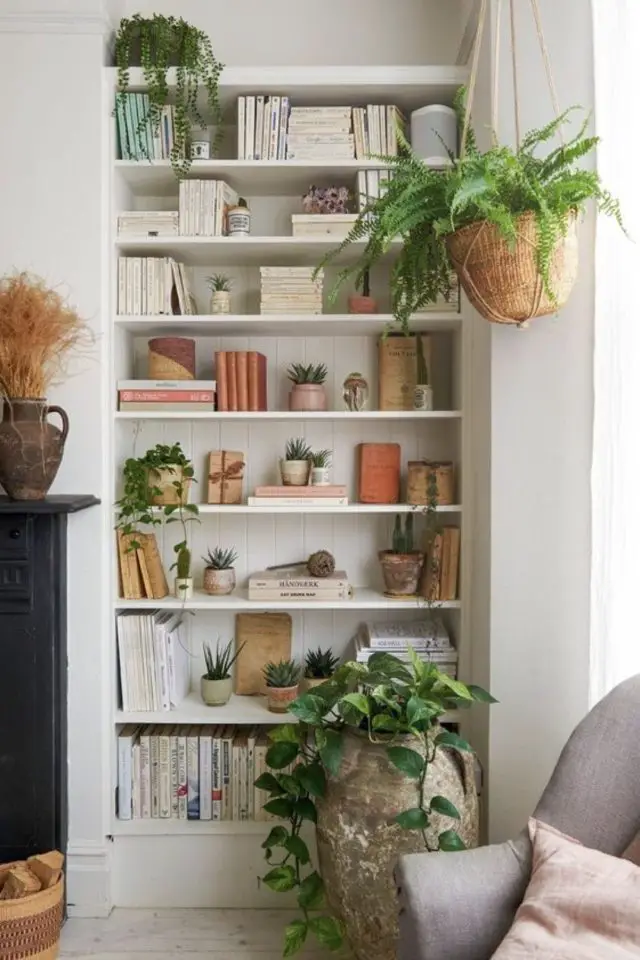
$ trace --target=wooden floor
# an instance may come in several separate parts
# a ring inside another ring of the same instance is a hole
[[[295,918],[295,912],[284,911],[176,909],[166,910],[130,910],[118,909],[106,920],[71,919],[65,924],[60,957],[93,960],[174,960],[178,957],[187,960],[278,960],[282,957],[283,928],[288,921]],[[316,947],[303,950],[298,956],[307,960],[326,960],[327,954]]]

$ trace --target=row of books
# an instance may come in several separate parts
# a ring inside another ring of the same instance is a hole
[[[130,315],[191,315],[195,313],[195,303],[190,290],[185,265],[169,257],[118,257],[118,278],[117,309],[119,314]]]
[[[223,821],[264,821],[274,819],[262,809],[269,795],[254,786],[254,782],[266,769],[266,754],[269,743],[266,728],[225,725],[126,725],[118,735],[118,816],[120,820],[157,819]]]
[[[134,93],[128,92],[116,95],[116,121],[120,158],[126,160],[151,160],[170,159],[174,144],[175,107],[166,104],[162,109],[157,130],[151,122],[149,95],[145,93]]]
[[[374,654],[384,652],[391,653],[403,662],[409,663],[411,659],[409,652],[410,646],[419,657],[426,662],[434,663],[442,672],[456,678],[457,672],[458,654],[442,621],[437,620],[414,623],[366,623],[361,625],[354,639],[354,649],[356,662],[367,663]]]
[[[128,410],[149,411],[214,411],[216,403],[216,380],[122,380],[117,383],[118,397],[118,409],[124,411]]]
[[[261,571],[250,575],[248,583],[248,599],[258,601],[287,600],[324,600],[329,601],[351,599],[352,591],[346,572],[339,570],[324,578],[310,576],[306,565],[294,565],[286,569]]]
[[[434,601],[445,601],[457,599],[458,591],[459,562],[460,550],[460,528],[451,526],[445,526],[435,535],[430,554],[426,559],[423,571],[423,585],[422,594]]]
[[[248,497],[247,502],[249,506],[273,506],[277,507],[298,506],[345,506],[349,503],[346,485],[328,484],[295,487],[287,486],[259,486],[255,488],[254,495]]]
[[[314,279],[314,267],[260,267],[260,312],[265,315],[300,314],[322,314],[324,273],[321,269]]]
[[[256,351],[215,351],[214,359],[217,387],[217,411],[264,411],[268,409],[267,396],[266,356]]]
[[[116,534],[117,542],[119,585],[119,595],[126,599],[161,599],[167,596],[169,589],[155,534],[137,532],[135,536],[125,534],[119,529]]]
[[[239,196],[224,180],[214,180],[183,179],[179,185],[179,234],[185,236],[227,236],[227,209],[238,204]]]
[[[182,620],[179,614],[162,611],[140,614],[127,611],[117,614],[116,621],[119,673],[122,709],[126,711],[169,711],[180,704],[190,690],[190,655],[184,639]]]
[[[288,97],[256,95],[238,98],[238,126],[237,151],[239,159],[258,160],[290,159],[295,160],[348,159],[365,159],[373,155],[398,155],[398,126],[404,127],[404,117],[396,106],[370,104],[365,107],[337,106],[321,106],[291,107]]]

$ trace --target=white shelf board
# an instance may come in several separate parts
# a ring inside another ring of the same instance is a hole
[[[235,315],[138,316],[116,315],[114,319],[115,326],[134,334],[153,336],[156,332],[161,335],[275,337],[309,337],[380,336],[394,319],[392,314],[381,314],[259,315]],[[458,330],[462,322],[461,313],[451,310],[414,315],[410,321],[412,332],[421,332]]]
[[[111,836],[138,837],[156,837],[178,835],[190,835],[194,836],[205,835],[227,836],[232,835],[258,835],[264,837],[268,834],[272,824],[268,822],[252,821],[211,821],[164,819],[151,819],[119,820],[115,819],[111,831]],[[265,802],[268,797],[265,792]]]
[[[408,504],[371,504],[355,502],[342,506],[277,505],[279,504],[252,506],[245,504],[234,505],[214,504],[198,504],[199,514],[231,515],[264,514],[276,515],[301,514],[368,514],[381,515],[403,513],[421,513],[426,507]],[[437,506],[435,512],[457,514],[462,513],[462,505],[449,505]],[[163,511],[163,507],[158,507],[153,510],[159,514]],[[292,488],[291,496],[295,496],[295,488]]]
[[[227,610],[251,611],[270,610],[387,610],[406,609],[413,610],[417,613],[426,609],[426,602],[421,598],[414,597],[403,599],[390,598],[370,588],[354,588],[352,599],[342,600],[294,600],[248,601],[246,590],[237,590],[231,595],[220,597],[211,596],[197,589],[192,599],[186,601],[170,596],[160,599],[129,600],[118,598],[115,602],[115,609],[130,610],[179,609],[208,611]],[[460,600],[439,602],[435,609],[460,609]]]
[[[226,114],[225,120],[235,119],[237,97],[243,95],[288,95],[293,105],[365,105],[369,103],[382,103],[397,104],[407,110],[418,108],[430,103],[452,103],[456,90],[467,82],[469,73],[466,67],[445,65],[429,66],[395,66],[391,65],[359,66],[338,65],[334,66],[230,66],[223,69],[219,82],[219,97]],[[147,90],[142,68],[130,68],[129,73],[129,90]],[[176,70],[171,68],[166,76],[170,90],[176,87]],[[117,68],[109,68],[115,86],[117,80]]]
[[[378,410],[357,412],[347,411],[317,411],[313,412],[281,411],[184,411],[126,411],[115,412],[116,419],[129,420],[211,420],[216,421],[261,420],[301,422],[358,420],[416,420],[420,421],[439,420],[456,420],[462,417],[461,411],[382,411]]]
[[[282,265],[284,260],[287,265],[317,265],[327,253],[339,247],[342,240],[338,237],[247,236],[229,237],[191,237],[187,236],[157,237],[117,237],[116,246],[120,255],[145,257],[150,256],[162,257],[169,256],[182,260],[188,260],[189,265],[210,266],[217,264],[228,266],[255,266]],[[356,261],[364,250],[365,241],[353,243],[335,259],[335,263],[343,264]],[[401,247],[402,242],[400,238],[392,242],[390,254]]]
[[[191,691],[179,707],[170,711],[116,711],[115,724],[144,723],[166,723],[186,725],[197,724],[261,724],[274,726],[286,722],[297,722],[296,717],[291,714],[274,714],[267,709],[265,698],[260,696],[246,696],[234,694],[226,705],[216,707],[206,706],[197,692]]]

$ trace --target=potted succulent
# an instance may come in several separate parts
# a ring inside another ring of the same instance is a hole
[[[319,271],[352,244],[365,242],[365,249],[355,265],[342,269],[330,298],[334,300],[339,287],[353,275],[357,286],[399,237],[403,240],[393,267],[391,284],[393,313],[405,333],[409,331],[411,315],[441,298],[450,299],[451,271],[455,270],[469,299],[483,316],[494,322],[521,324],[533,318],[558,311],[568,299],[577,274],[577,218],[593,200],[601,213],[613,216],[622,226],[619,204],[603,187],[596,171],[582,168],[581,159],[596,149],[598,138],[586,136],[588,120],[571,139],[549,152],[546,147],[569,121],[569,110],[541,129],[529,132],[515,149],[495,142],[489,150],[481,153],[465,116],[465,90],[460,90],[455,102],[462,133],[460,157],[450,156],[451,165],[439,170],[425,164],[401,137],[401,155],[383,158],[392,172],[383,195],[366,204],[346,239],[320,263]]]
[[[67,414],[61,407],[48,405],[45,398],[50,384],[63,373],[64,363],[72,354],[81,352],[91,344],[92,338],[88,326],[57,292],[47,287],[43,281],[25,272],[0,278],[0,399],[3,403],[2,421],[0,425],[0,482],[11,500],[43,500],[55,478],[61,462],[69,426]],[[57,414],[62,422],[62,430],[48,421],[49,414]]]
[[[378,552],[381,565],[385,588],[385,595],[393,597],[416,596],[421,573],[425,558],[423,553],[414,550],[413,537],[413,514],[408,512],[405,516],[404,529],[401,515],[397,514],[395,518],[392,541],[392,549]]]
[[[327,400],[324,386],[328,372],[325,363],[313,364],[292,363],[288,369],[287,376],[293,385],[289,394],[289,410],[294,411],[321,411],[327,409]]]
[[[302,439],[288,439],[285,449],[285,458],[280,460],[280,468],[283,485],[302,486],[308,484],[312,451],[308,444]]]
[[[228,702],[232,694],[233,682],[231,671],[234,663],[242,650],[243,644],[233,653],[234,640],[230,640],[222,649],[219,640],[216,646],[216,650],[214,655],[209,644],[203,643],[203,650],[206,670],[201,679],[201,695],[204,703],[209,706],[221,706]]]
[[[265,665],[263,673],[265,684],[268,708],[270,712],[283,714],[287,712],[289,706],[298,696],[300,676],[301,672],[299,665],[294,660],[281,660],[277,662],[269,662]]]
[[[131,17],[121,19],[115,39],[115,60],[118,77],[118,91],[124,107],[124,95],[129,89],[129,66],[142,66],[149,99],[149,115],[154,134],[158,132],[164,107],[169,101],[167,74],[169,67],[175,66],[177,74],[176,86],[172,92],[174,141],[170,161],[177,176],[185,176],[191,165],[190,153],[187,148],[193,126],[206,130],[206,123],[200,111],[198,94],[199,88],[204,88],[211,121],[215,126],[214,153],[219,145],[222,129],[222,113],[220,104],[218,83],[222,68],[213,53],[210,39],[204,32],[180,18],[155,14],[149,18],[136,14]],[[137,127],[133,132],[135,148],[134,155],[147,156],[145,133],[146,116],[138,117]]]
[[[231,281],[229,277],[221,274],[215,274],[206,278],[207,284],[211,292],[210,309],[211,314],[215,315],[226,314],[230,314],[230,301]]]
[[[311,483],[316,486],[323,485],[328,485],[330,481],[330,469],[332,461],[332,451],[327,449],[317,451],[313,451],[311,455]]]
[[[194,583],[191,574],[191,553],[189,548],[184,544],[175,546],[176,558],[170,569],[175,570],[176,574],[174,581],[174,593],[177,598],[184,601],[192,599]]]
[[[209,550],[206,556],[202,558],[205,563],[203,586],[205,593],[215,596],[222,596],[231,594],[236,585],[236,578],[234,566],[238,556],[236,551],[232,548],[215,547],[213,550]]]
[[[324,650],[319,646],[317,649],[308,651],[305,657],[304,674],[302,683],[303,691],[305,692],[331,679],[339,662],[339,658],[334,656],[331,647]]]
[[[348,300],[348,312],[351,314],[372,314],[377,312],[377,302],[370,294],[370,273],[367,269],[363,274],[358,287],[359,293],[349,295]]]

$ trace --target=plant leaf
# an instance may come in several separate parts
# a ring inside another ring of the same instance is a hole
[[[431,712],[424,700],[412,694],[407,704],[406,709],[407,717],[409,724],[414,724],[420,720],[429,718],[431,716]]]
[[[308,929],[308,925],[306,921],[298,920],[294,920],[285,927],[284,936],[285,938],[284,942],[283,957],[286,958],[292,956],[300,950],[306,940]]]
[[[413,779],[419,779],[422,775],[424,768],[424,760],[422,756],[415,751],[405,747],[399,746],[391,746],[387,748],[387,754],[394,766],[407,776]]]
[[[294,774],[296,779],[311,796],[318,797],[324,797],[326,790],[326,777],[323,769],[321,765],[316,762],[308,766],[298,766],[295,770]]]
[[[314,804],[312,800],[308,798],[300,798],[293,802],[293,812],[303,820],[307,820],[317,824],[317,812]],[[268,805],[265,805],[266,810]]]
[[[298,893],[298,904],[302,907],[308,910],[313,910],[317,909],[322,905],[324,898],[324,883],[317,871],[314,871],[301,882]]]
[[[472,700],[473,698],[467,686],[461,682],[454,679],[445,674],[441,674],[438,678],[438,682],[452,691],[455,695],[464,700]]]
[[[428,817],[425,811],[420,808],[411,808],[400,813],[394,818],[395,822],[400,825],[403,829],[412,830],[416,829],[423,830],[429,825]]]
[[[277,892],[283,892],[291,890],[296,884],[296,877],[294,869],[291,865],[286,864],[275,868],[268,872],[262,879],[265,884],[271,889]]]
[[[463,752],[473,752],[473,749],[468,742],[455,733],[446,730],[436,736],[435,743],[438,746],[449,746]]]
[[[299,734],[295,724],[290,723],[286,724],[283,724],[268,731],[267,735],[272,742],[281,742],[298,743],[299,738]]]
[[[325,729],[325,741],[323,746],[319,748],[319,752],[320,758],[325,767],[331,775],[335,776],[339,773],[343,752],[343,738],[340,732],[329,729]]]
[[[297,743],[289,742],[275,742],[267,749],[266,756],[266,764],[273,769],[281,770],[289,766],[298,755],[299,748]]]
[[[294,806],[292,801],[284,797],[277,797],[268,801],[263,806],[264,810],[280,818],[289,819],[293,816]]]
[[[274,795],[280,795],[284,792],[276,779],[272,774],[265,772],[258,777],[254,782],[254,786],[259,789],[266,791]]]
[[[447,830],[440,834],[438,838],[439,844],[439,849],[445,852],[454,852],[466,850],[465,844],[456,831],[452,830]]]
[[[278,846],[284,846],[285,842],[289,836],[288,832],[282,825],[277,825],[272,828],[266,840],[262,844],[262,849],[269,849]]]
[[[368,716],[370,712],[369,702],[366,696],[360,693],[349,693],[342,697],[339,702],[342,704],[347,704],[353,707],[361,713]]]
[[[289,707],[289,712],[298,717],[298,719],[304,722],[315,724],[319,723],[327,710],[324,700],[312,694],[308,693],[297,698]]]
[[[336,918],[328,916],[310,917],[309,924],[310,930],[314,933],[317,938],[319,943],[331,951],[336,951],[342,946],[343,940],[343,934],[341,926],[339,922]]]
[[[490,693],[480,686],[468,684],[468,689],[475,701],[488,703],[496,703],[498,702]]]
[[[453,803],[443,796],[438,795],[433,797],[430,803],[430,811],[437,813],[456,819],[460,819],[460,813]]]
[[[297,835],[288,836],[284,844],[285,849],[295,857],[303,866],[310,862],[310,854],[306,843]]]

